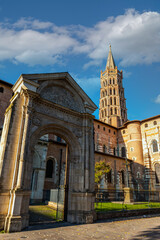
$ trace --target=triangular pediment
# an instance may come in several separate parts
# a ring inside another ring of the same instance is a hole
[[[83,90],[76,82],[71,76],[68,72],[63,72],[61,73],[57,73],[35,74],[22,74],[18,81],[16,83],[13,88],[14,92],[16,89],[20,89],[19,86],[22,85],[26,88],[39,94],[40,97],[51,102],[55,103],[75,111],[83,113],[85,112],[92,113],[98,108]],[[18,88],[15,87],[18,86]]]

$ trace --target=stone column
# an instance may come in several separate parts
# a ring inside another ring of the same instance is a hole
[[[131,188],[127,187],[125,188],[124,189],[124,203],[127,204],[134,202],[133,201],[133,192]]]

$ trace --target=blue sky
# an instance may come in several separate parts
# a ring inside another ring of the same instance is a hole
[[[100,71],[105,69],[106,62],[109,48],[109,43],[111,43],[114,58],[119,70],[123,69],[124,77],[125,96],[127,100],[128,116],[129,120],[138,119],[139,120],[160,114],[160,12],[160,0],[128,0],[124,1],[92,0],[83,0],[79,1],[67,0],[30,0],[26,1],[22,0],[0,0],[0,78],[13,84],[22,73],[63,72],[68,71],[96,104],[99,105],[100,75]],[[98,111],[95,111],[96,118],[98,118]]]

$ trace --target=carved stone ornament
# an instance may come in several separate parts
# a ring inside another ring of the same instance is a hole
[[[44,88],[41,93],[40,92],[41,97],[45,99],[63,106],[76,111],[81,112],[83,111],[82,108],[81,104],[79,102],[76,98],[74,94],[71,93],[71,92],[64,88],[57,86],[49,86],[45,88]]]
[[[34,117],[32,121],[33,125],[39,126],[41,124],[41,120],[38,118]]]

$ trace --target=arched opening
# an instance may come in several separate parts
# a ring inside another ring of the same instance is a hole
[[[114,146],[113,151],[114,156],[116,156],[116,148]]]
[[[46,220],[46,218],[51,219],[63,220],[66,219],[66,213],[68,197],[67,189],[68,183],[68,154],[69,150],[68,145],[64,139],[60,136],[58,136],[53,133],[49,133],[40,137],[36,143],[33,150],[33,158],[32,175],[31,186],[30,211],[30,222],[36,223],[36,215],[40,214],[37,209],[40,203],[41,212],[49,206],[51,206],[53,210],[53,218],[44,216],[40,218],[42,222]],[[34,211],[35,207],[37,212]]]
[[[106,153],[107,153],[107,149],[106,145],[103,145],[103,152]]]
[[[121,149],[121,155],[122,157],[126,157],[126,149],[127,148],[123,147]]]
[[[125,179],[124,170],[121,170],[121,179],[123,186],[125,183]]]
[[[112,183],[112,169],[106,174],[107,176],[107,183],[110,184]]]

